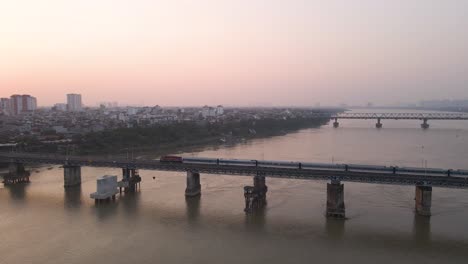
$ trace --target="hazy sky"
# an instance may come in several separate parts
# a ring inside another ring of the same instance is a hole
[[[71,92],[82,93],[84,103],[90,106],[102,101],[116,101],[127,104],[194,105],[214,104],[235,105],[315,105],[318,101],[323,105],[340,103],[361,104],[370,101],[378,104],[415,101],[434,98],[468,98],[468,0],[444,0],[322,0],[116,0],[0,0],[0,98],[16,93],[28,93],[37,97],[39,105],[49,105],[65,101],[65,94]]]

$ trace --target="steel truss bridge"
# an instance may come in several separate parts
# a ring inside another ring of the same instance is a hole
[[[385,120],[383,119],[402,120],[468,120],[468,114],[462,113],[339,113],[337,114],[333,114],[329,117],[332,119],[378,119]]]
[[[262,167],[242,165],[228,165],[183,163],[175,163],[161,162],[158,160],[118,160],[101,158],[95,159],[84,157],[71,157],[52,155],[16,154],[4,154],[0,153],[0,162],[30,164],[44,164],[101,167],[128,168],[151,170],[185,172],[189,171],[210,174],[233,175],[253,176],[260,175],[267,177],[296,179],[319,180],[329,180],[351,182],[402,185],[425,185],[437,187],[456,188],[468,188],[468,178],[461,176],[436,176],[425,173],[397,173],[350,171],[336,169],[310,168],[305,169],[295,168],[273,167]]]

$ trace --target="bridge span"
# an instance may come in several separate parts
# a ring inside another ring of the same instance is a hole
[[[372,119],[377,120],[376,127],[378,128],[382,128],[381,120],[419,120],[423,121],[421,128],[425,129],[429,128],[428,120],[468,120],[468,113],[451,113],[449,112],[445,113],[441,112],[429,113],[365,113],[345,112],[343,113],[338,113],[330,115],[329,116],[330,119],[334,119],[334,127],[339,127],[338,119],[360,119],[365,120]],[[319,113],[318,116],[323,116],[324,114]]]
[[[457,188],[468,189],[468,170],[452,170],[429,168],[388,167],[382,166],[347,164],[330,164],[301,162],[242,160],[199,158],[188,158],[175,162],[166,162],[159,160],[148,160],[138,159],[134,160],[120,159],[94,158],[75,156],[46,155],[18,153],[0,153],[0,162],[10,163],[9,173],[4,179],[5,184],[29,181],[29,175],[25,169],[25,164],[47,164],[62,165],[64,170],[64,187],[70,187],[81,184],[81,166],[122,168],[122,187],[127,191],[135,191],[136,186],[141,180],[138,169],[151,170],[185,172],[187,176],[186,196],[193,196],[201,194],[200,173],[230,175],[254,176],[253,186],[247,186],[243,189],[246,202],[246,211],[251,211],[265,203],[267,190],[266,177],[296,179],[319,180],[327,180],[331,182],[327,184],[327,216],[344,217],[344,185],[340,182],[352,182],[416,186],[416,212],[422,215],[430,215],[432,187]]]

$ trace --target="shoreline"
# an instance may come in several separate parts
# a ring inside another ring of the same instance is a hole
[[[328,124],[328,122],[318,125],[317,124],[291,129],[283,129],[271,132],[267,134],[262,134],[238,136],[233,136],[224,142],[220,140],[223,137],[217,136],[194,140],[185,141],[183,140],[172,143],[164,143],[158,146],[141,146],[131,149],[130,147],[128,155],[131,156],[133,151],[133,157],[147,157],[158,158],[163,155],[177,154],[210,148],[214,148],[224,146],[235,146],[242,143],[257,139],[265,139],[278,136],[282,136],[305,129],[318,128]],[[118,157],[126,157],[127,153],[110,154],[108,153],[103,152],[99,153],[92,153],[84,156],[102,156],[104,155]]]
[[[193,131],[182,131],[178,138],[171,139],[172,134],[168,133],[170,139],[165,139],[160,142],[151,141],[151,138],[144,142],[137,141],[134,137],[139,137],[132,134],[128,135],[123,133],[125,132],[130,133],[136,131],[130,129],[123,132],[118,131],[107,131],[100,134],[94,134],[90,138],[98,142],[93,145],[94,141],[85,139],[73,146],[75,151],[67,152],[71,155],[94,157],[92,156],[100,157],[104,156],[111,157],[152,157],[156,158],[162,155],[174,154],[194,151],[212,147],[215,148],[221,146],[233,146],[256,139],[268,138],[296,132],[304,129],[315,128],[319,128],[329,123],[329,120],[292,119],[294,120],[274,120],[262,125],[265,127],[255,128],[260,132],[251,133],[250,129],[242,131],[237,127],[232,124],[225,124],[217,128],[214,132],[210,132],[210,129],[205,127],[194,127],[200,131],[191,132]],[[62,146],[57,146],[58,151],[51,148],[51,146],[35,146],[33,153],[56,153],[64,150]],[[142,131],[148,135],[156,129],[156,133],[165,128],[143,128],[150,131]],[[119,133],[125,134],[123,136],[113,136]],[[170,128],[178,132],[178,127]],[[116,144],[106,144],[106,142],[111,142]],[[105,145],[100,149],[99,145]],[[229,129],[230,133],[226,133]],[[115,142],[111,141],[115,138]]]

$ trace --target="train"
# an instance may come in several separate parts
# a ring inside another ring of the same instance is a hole
[[[405,167],[351,164],[338,164],[318,163],[300,162],[282,161],[260,160],[234,159],[204,158],[194,157],[164,156],[160,158],[160,162],[195,164],[206,164],[222,166],[247,166],[267,168],[280,168],[291,169],[341,171],[378,173],[393,174],[424,174],[436,176],[468,176],[468,170],[459,170],[428,168]]]

